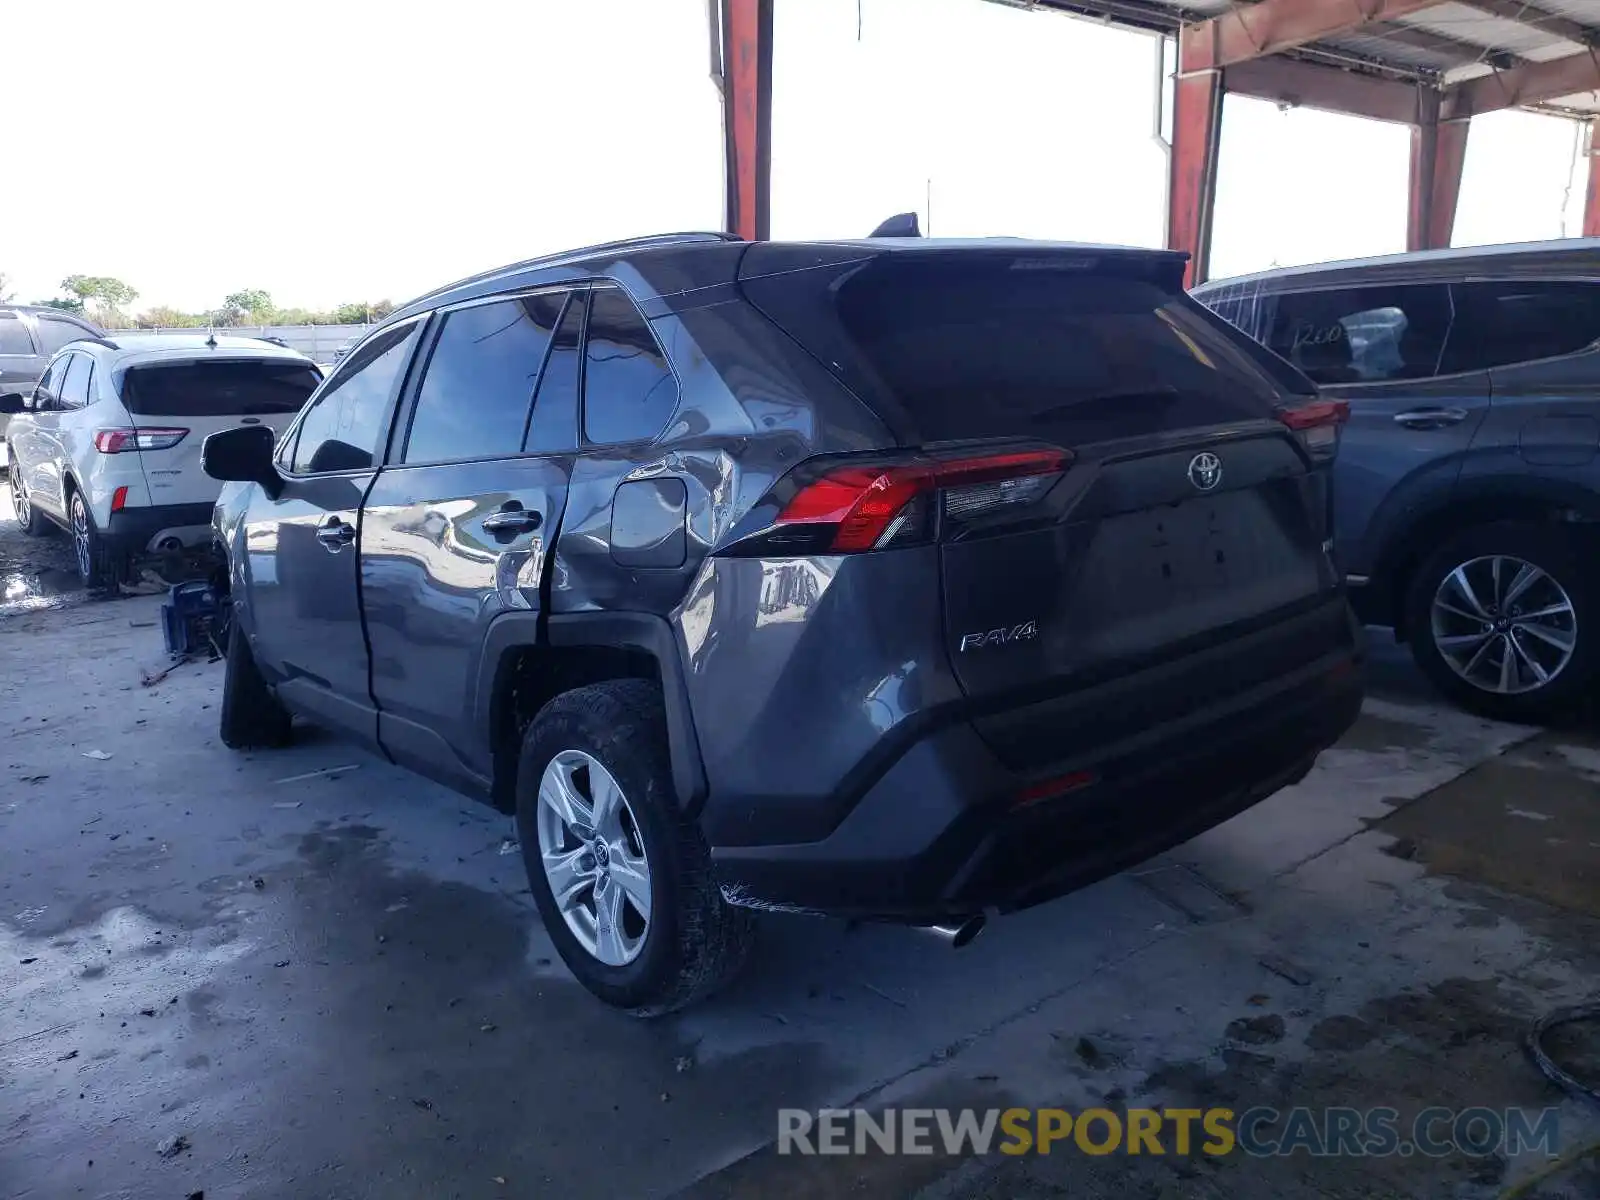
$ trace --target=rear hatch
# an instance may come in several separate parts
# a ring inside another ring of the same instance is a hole
[[[1015,768],[1040,766],[1066,757],[1060,705],[1030,706],[1150,667],[1191,658],[1208,661],[1203,702],[1222,700],[1325,654],[1350,631],[1336,618],[1317,636],[1300,635],[1219,669],[1209,649],[1231,641],[1260,647],[1262,631],[1323,606],[1338,589],[1326,552],[1320,475],[1337,439],[1337,407],[1319,403],[1304,379],[1184,295],[1181,257],[1158,252],[1000,244],[984,248],[908,242],[902,246],[754,247],[746,257],[744,287],[752,302],[809,349],[880,416],[931,475],[929,539],[939,543],[948,644],[954,670],[992,747]],[[1171,678],[1162,695],[1130,695],[1074,717],[1072,734],[1112,740],[1193,709],[1199,681]],[[814,487],[792,503],[788,515],[801,521],[829,500]]]
[[[208,502],[215,498],[219,485],[203,473],[200,462],[202,444],[209,434],[240,425],[264,425],[281,434],[321,379],[313,364],[298,359],[209,357],[200,359],[166,359],[126,367],[120,382],[120,395],[134,425],[127,431],[101,430],[97,437],[115,452],[137,451],[154,505]]]

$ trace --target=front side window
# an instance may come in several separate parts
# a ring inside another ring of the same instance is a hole
[[[291,469],[298,474],[369,469],[373,464],[377,447],[383,435],[391,401],[416,342],[421,322],[414,320],[372,336],[356,352],[345,359],[298,424]]]
[[[536,385],[566,296],[564,292],[539,294],[449,311],[432,351],[418,393],[402,461],[411,464],[510,456],[520,454]]]
[[[648,324],[624,292],[616,288],[600,288],[592,294],[587,330],[583,391],[584,430],[587,440],[600,445],[652,440],[664,430],[677,406],[677,385],[668,363]]]
[[[1600,340],[1600,284],[1575,281],[1484,281],[1451,285],[1456,305],[1456,325],[1446,356],[1446,371],[1484,370],[1576,354]]]
[[[91,331],[71,321],[39,314],[37,318],[40,338],[42,345],[42,353],[50,354],[70,342],[95,336]]]
[[[32,356],[35,352],[32,339],[26,326],[16,314],[0,312],[0,355],[9,355]]]
[[[1319,384],[1343,384],[1431,378],[1440,373],[1445,350],[1455,315],[1449,290],[1444,285],[1418,284],[1329,290],[1279,296],[1267,344]]]

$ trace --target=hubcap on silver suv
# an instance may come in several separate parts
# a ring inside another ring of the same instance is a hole
[[[1557,579],[1536,565],[1511,555],[1493,555],[1467,560],[1445,576],[1437,590],[1430,610],[1432,638],[1445,662],[1461,679],[1483,690],[1506,695],[1530,692],[1548,685],[1569,664],[1575,649],[1578,632],[1574,604]]]
[[[569,929],[588,953],[606,965],[621,966],[633,961],[641,952],[649,929],[652,899],[650,871],[637,822],[620,785],[599,761],[583,751],[569,750],[557,754],[546,767],[539,786],[536,824],[541,862],[554,900]]]

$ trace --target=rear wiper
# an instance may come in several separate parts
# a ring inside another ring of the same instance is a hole
[[[1035,413],[1031,419],[1035,421],[1043,420],[1069,412],[1082,413],[1086,408],[1108,404],[1145,401],[1170,401],[1178,397],[1177,389],[1170,386],[1163,386],[1159,388],[1116,390],[1091,395],[1075,400],[1067,401]]]

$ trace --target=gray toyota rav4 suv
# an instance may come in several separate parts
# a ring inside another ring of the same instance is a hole
[[[1369,623],[1391,626],[1438,688],[1466,707],[1503,720],[1540,720],[1558,715],[1592,693],[1600,665],[1600,582],[1594,571],[1600,525],[1600,240],[1577,240],[1419,253],[1277,271],[1207,284],[1195,297],[1291,361],[1350,410],[1334,469],[1335,558],[1347,575],[1356,609]]]
[[[749,947],[752,909],[822,912],[943,927],[959,942],[975,935],[986,915],[1051,899],[1192,836],[1301,778],[1358,713],[1360,634],[1328,555],[1326,471],[1343,416],[1296,372],[1185,295],[1181,255],[1005,240],[966,243],[906,238],[818,244],[748,243],[714,235],[678,235],[576,251],[475,277],[416,300],[374,329],[334,370],[283,437],[246,427],[209,436],[203,462],[225,487],[215,515],[233,604],[220,734],[231,747],[281,743],[295,714],[346,732],[395,762],[514,812],[533,894],[565,963],[601,999],[644,1014],[666,1011],[707,993],[733,973]]]

